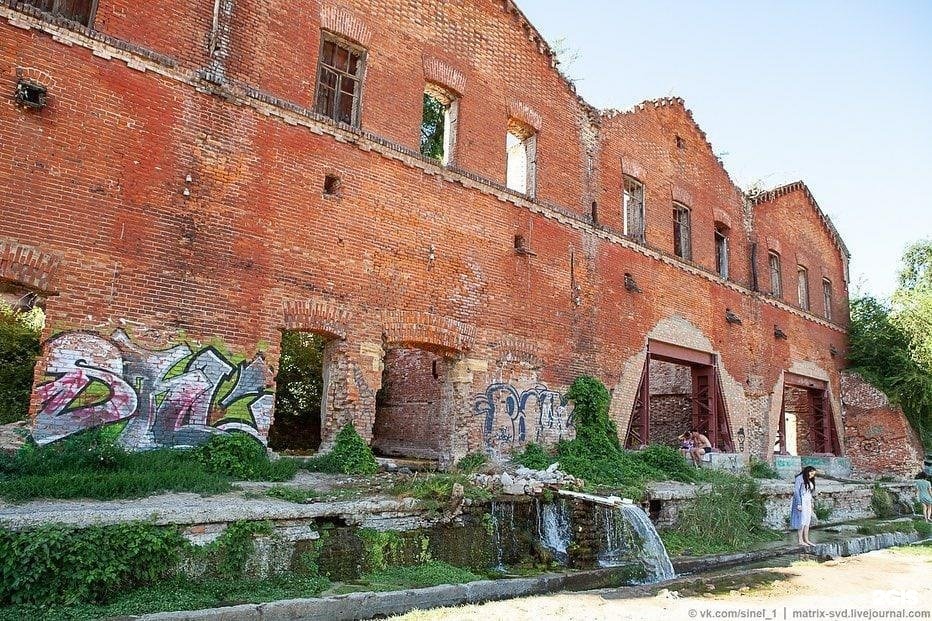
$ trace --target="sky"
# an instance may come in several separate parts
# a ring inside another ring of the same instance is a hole
[[[807,184],[823,211],[829,215],[852,254],[850,294],[890,295],[895,287],[899,259],[908,243],[932,236],[932,0],[855,1],[655,0],[644,2],[598,0],[517,0],[520,7],[550,44],[564,38],[563,46],[579,57],[563,70],[575,79],[578,93],[599,108],[627,108],[643,100],[667,96],[682,96],[736,183],[743,188],[758,182],[768,188],[801,179]]]

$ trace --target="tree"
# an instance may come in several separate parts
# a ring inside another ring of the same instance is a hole
[[[5,304],[0,304],[0,425],[27,418],[36,360],[40,352],[40,336],[44,321],[44,314],[38,306],[29,311],[21,312]]]
[[[899,285],[889,304],[870,296],[852,299],[848,360],[850,366],[887,395],[890,400],[901,407],[913,427],[918,431],[926,446],[932,447],[932,242],[926,240],[909,245],[903,257],[899,277]]]

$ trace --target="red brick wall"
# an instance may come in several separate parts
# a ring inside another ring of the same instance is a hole
[[[28,112],[7,99],[0,101],[0,241],[55,260],[55,277],[46,284],[49,335],[58,330],[84,330],[107,336],[119,326],[149,349],[216,340],[248,359],[260,351],[274,371],[282,327],[320,332],[330,340],[324,446],[341,425],[351,421],[371,439],[385,350],[412,345],[442,348],[449,363],[443,400],[451,415],[442,450],[450,455],[483,449],[482,415],[474,400],[502,378],[495,370],[512,353],[532,361],[537,388],[521,386],[550,401],[527,416],[545,427],[560,393],[580,373],[594,374],[615,390],[612,414],[625,430],[640,369],[635,360],[650,337],[696,345],[720,355],[733,428],[748,429],[748,451],[769,455],[770,403],[781,371],[801,362],[820,368],[835,389],[844,349],[846,312],[832,325],[751,292],[748,241],[755,235],[740,196],[680,101],[647,104],[636,112],[594,118],[557,73],[533,29],[499,2],[440,3],[354,2],[345,4],[340,23],[368,41],[361,135],[321,122],[302,110],[312,103],[321,12],[335,5],[243,2],[220,22],[230,33],[213,65],[201,54],[210,25],[210,3],[146,9],[144,16],[102,1],[99,28],[119,39],[90,39],[0,8],[0,92],[12,93],[19,73],[49,86],[49,107]],[[425,58],[440,59],[464,75],[456,165],[469,174],[437,167],[409,154],[416,149]],[[494,185],[504,183],[504,136],[508,114],[539,115],[538,202],[529,202]],[[622,160],[640,162],[647,190],[647,247],[619,238]],[[693,208],[694,265],[672,259],[669,220],[674,192]],[[731,283],[712,275],[714,219],[731,222]],[[800,209],[795,220],[830,266],[838,252],[816,211]],[[198,77],[220,60],[228,80],[224,87],[206,83]],[[325,174],[343,178],[338,196],[322,194]],[[596,196],[604,227],[588,223],[588,204]],[[532,254],[514,252],[515,234],[525,236]],[[623,273],[632,273],[642,292],[627,291]],[[37,366],[37,381],[47,381],[48,359]],[[726,307],[743,319],[739,326],[725,321]],[[847,300],[839,277],[836,299],[843,310]],[[774,324],[788,333],[788,341],[773,338]],[[586,154],[594,156],[590,186]],[[759,204],[753,225],[765,220]]]
[[[441,433],[445,428],[447,422],[442,411],[442,386],[446,373],[444,358],[430,352],[417,349],[401,348],[387,351],[382,386],[376,397],[375,424],[373,430],[373,446],[375,450],[388,455],[439,457],[441,453]]]
[[[848,455],[855,473],[871,476],[893,475],[911,477],[921,470],[923,458],[922,446],[916,433],[909,424],[901,409],[891,404],[883,393],[869,384],[856,372],[844,372],[842,376],[845,433],[848,443]]]

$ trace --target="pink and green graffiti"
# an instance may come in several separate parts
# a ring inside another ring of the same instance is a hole
[[[35,387],[40,406],[33,422],[33,437],[38,444],[47,444],[86,429],[125,420],[126,424],[119,438],[120,445],[135,450],[170,446],[192,446],[202,443],[214,434],[235,431],[247,432],[265,445],[274,405],[271,374],[261,354],[248,361],[232,361],[212,345],[195,349],[184,343],[158,352],[136,346],[124,331],[116,330],[109,339],[87,332],[68,332],[57,335],[46,343],[45,374],[50,380]]]

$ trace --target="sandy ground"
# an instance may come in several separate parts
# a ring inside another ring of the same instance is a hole
[[[416,611],[397,618],[406,621],[470,620],[493,621],[545,620],[656,619],[671,621],[694,619],[764,619],[773,620],[821,618],[826,619],[932,618],[932,547],[926,546],[879,551],[820,564],[813,561],[798,561],[789,566],[725,573],[637,597],[630,597],[630,589],[608,590],[579,593],[563,593],[456,608]],[[899,617],[890,611],[904,611]]]

